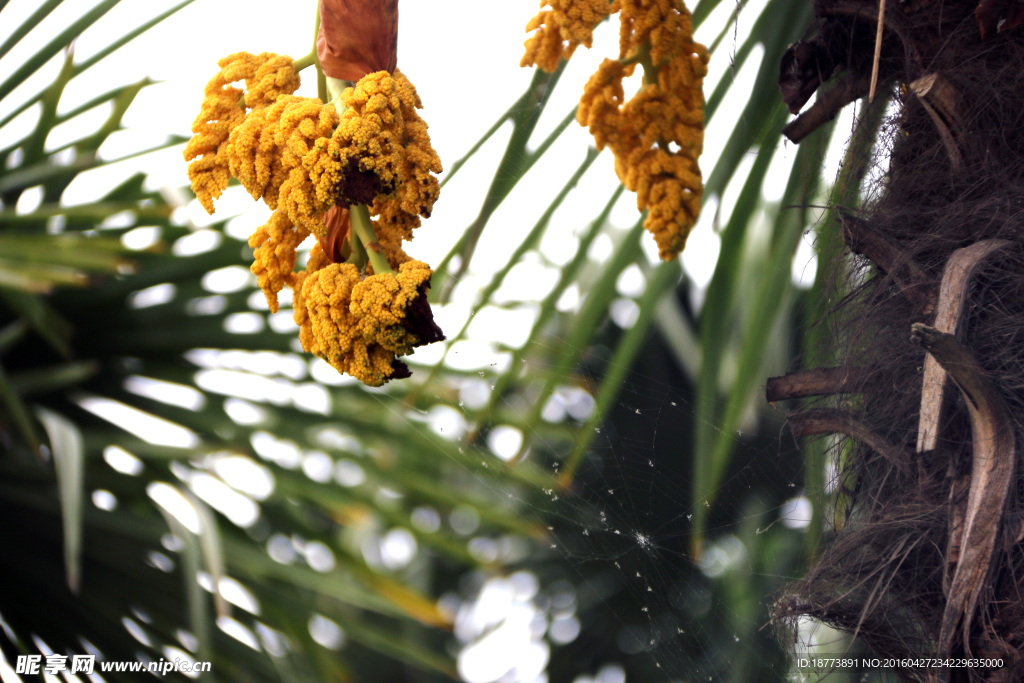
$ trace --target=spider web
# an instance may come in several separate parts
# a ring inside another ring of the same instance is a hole
[[[714,491],[693,491],[693,424],[714,419],[698,414],[691,384],[659,337],[653,336],[624,384],[613,410],[602,423],[571,487],[526,491],[510,479],[497,486],[492,478],[481,479],[496,495],[515,498],[517,514],[547,531],[528,561],[510,562],[496,575],[477,571],[464,575],[440,600],[457,621],[451,649],[459,653],[460,671],[467,681],[595,680],[604,683],[625,680],[784,680],[796,672],[790,653],[797,646],[780,643],[767,618],[774,594],[801,573],[811,504],[826,492],[804,492],[799,451],[782,434],[780,416],[766,410],[754,414],[742,431],[728,435],[736,450],[723,483]],[[562,380],[543,413],[547,422],[572,424],[584,423],[594,402],[581,386],[599,386],[608,350],[599,344],[578,351],[579,362]],[[470,377],[459,382],[461,427],[452,427],[451,416],[419,427],[462,442],[473,430],[474,415],[463,406],[490,385],[486,378]],[[539,429],[525,436],[525,460],[558,475],[564,466],[565,446]],[[491,425],[474,438],[478,446],[487,444],[496,465],[518,451],[503,443],[512,427]],[[805,636],[801,653],[815,640],[819,651],[846,653],[850,644],[822,631]],[[707,509],[708,526],[698,559],[693,555],[697,506]],[[508,409],[522,409],[523,397],[513,394],[501,402]],[[502,665],[521,659],[526,662],[496,676]],[[549,653],[550,660],[530,652],[528,643]],[[552,342],[533,342],[544,353]],[[542,659],[547,665],[541,674],[536,667]]]

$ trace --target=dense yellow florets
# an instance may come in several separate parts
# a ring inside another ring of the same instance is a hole
[[[310,233],[306,230],[294,226],[283,211],[275,211],[267,222],[251,235],[248,241],[250,247],[254,248],[254,261],[250,269],[258,280],[258,285],[264,293],[271,311],[276,313],[279,307],[278,294],[286,285],[293,282],[297,248]]]
[[[411,352],[420,339],[403,325],[408,307],[418,296],[423,296],[433,273],[428,265],[422,262],[410,260],[402,264],[397,274],[389,273],[371,275],[353,288],[350,310],[358,322],[356,330],[365,341],[376,343],[397,355],[405,355]]]
[[[293,296],[293,320],[300,328],[299,338],[301,344],[306,351],[316,354],[319,347],[314,333],[303,293],[306,280],[325,267],[331,264],[331,261],[318,243],[312,249],[305,269],[295,274],[292,284]]]
[[[278,311],[278,294],[286,285],[293,289],[294,316],[303,348],[368,385],[378,386],[391,379],[409,376],[409,369],[396,357],[410,353],[413,346],[445,338],[434,323],[426,298],[432,271],[426,264],[411,261],[401,248],[424,217],[429,217],[439,192],[440,161],[430,142],[427,127],[416,111],[422,105],[414,87],[400,72],[370,74],[342,94],[343,112],[314,98],[295,97],[298,79],[288,57],[239,53],[220,61],[221,71],[210,81],[186,154],[194,189],[209,212],[233,174],[254,199],[262,199],[275,213],[248,239],[255,256],[251,267],[272,311]],[[371,204],[376,241],[352,245],[348,207]],[[312,234],[319,238],[304,271],[294,272],[297,247]],[[366,251],[382,252],[394,272],[372,274]],[[325,215],[337,206],[332,233],[328,234]],[[229,85],[244,80],[245,90]],[[356,263],[333,263],[346,257]]]
[[[356,87],[345,90],[341,97],[345,110],[333,139],[339,146],[343,160],[348,165],[358,166],[360,171],[368,171],[376,175],[385,195],[393,189],[403,156],[402,139],[404,124],[400,94],[395,78],[384,70],[366,76],[357,83]]]
[[[402,249],[402,242],[412,240],[414,229],[420,225],[421,217],[428,218],[439,195],[439,184],[435,174],[443,171],[440,160],[430,141],[427,125],[416,111],[422,104],[413,84],[397,69],[393,77],[383,71],[368,75],[353,88],[345,91],[341,97],[346,109],[330,144],[330,155],[336,155],[347,169],[346,191],[354,193],[364,189],[367,183],[375,187],[371,209],[379,242],[391,267],[396,268],[410,259]],[[362,178],[353,180],[353,173],[357,169]],[[358,179],[365,184],[361,187],[355,185]]]
[[[323,214],[336,202],[337,194],[324,187],[321,178],[313,172],[317,170],[322,174],[325,165],[330,166],[330,159],[325,156],[323,146],[320,142],[330,137],[338,120],[337,112],[332,106],[325,105],[316,98],[307,98],[287,106],[275,131],[275,141],[278,147],[283,166],[290,170],[280,189],[279,204],[296,226],[302,227],[317,235],[322,235],[324,231]],[[332,176],[328,174],[328,179],[337,177],[337,172]]]
[[[217,62],[221,70],[206,84],[201,110],[192,125],[193,136],[185,147],[184,158],[189,162],[188,173],[193,189],[202,205],[209,214],[214,213],[213,200],[221,195],[231,177],[230,163],[226,148],[231,131],[243,122],[249,109],[261,109],[284,95],[289,95],[299,86],[299,76],[293,71],[291,58],[270,53],[255,55],[243,52],[230,55]],[[230,85],[245,80],[245,90]]]
[[[399,70],[393,76],[384,71],[367,75],[352,88],[346,89],[341,97],[345,110],[326,151],[341,164],[344,176],[341,193],[351,203],[372,203],[376,200],[397,199],[401,209],[410,215],[428,217],[439,194],[439,187],[435,175],[442,170],[440,159],[431,146],[426,124],[415,110],[423,106],[414,87]]]
[[[577,121],[582,125],[588,127],[595,140],[598,149],[604,149],[610,142],[618,142],[623,131],[621,110],[626,101],[623,85],[623,78],[632,75],[635,65],[624,65],[619,60],[605,59],[585,85],[577,111]]]
[[[246,80],[246,86],[245,105],[251,109],[259,109],[274,103],[282,96],[294,93],[300,85],[300,75],[294,71],[292,59],[285,55],[273,55],[269,53],[263,53],[268,58],[257,68],[253,77]]]
[[[359,272],[357,267],[351,264],[331,264],[306,275],[302,288],[302,300],[311,330],[312,340],[305,350],[322,358],[337,368],[344,359],[351,355],[354,336],[352,315],[348,311],[352,289],[359,281]]]
[[[315,245],[308,269],[296,279],[295,320],[300,326],[300,339],[305,350],[322,358],[340,372],[348,374],[371,386],[380,386],[405,368],[395,356],[408,354],[421,339],[404,325],[408,307],[419,297],[424,297],[432,272],[425,263],[409,261],[398,272],[375,275],[362,279],[358,269],[353,264],[334,264],[327,261],[319,247]]]
[[[303,99],[295,96],[284,96],[270,106],[250,112],[243,122],[232,130],[226,150],[230,165],[230,171],[254,199],[263,199],[270,209],[276,209],[281,185],[287,177],[289,169],[285,166],[275,140],[277,127],[286,107]]]
[[[620,59],[605,59],[586,85],[577,112],[578,123],[589,128],[599,150],[609,146],[615,157],[616,172],[627,189],[637,193],[638,209],[649,211],[644,225],[655,237],[662,260],[675,258],[682,249],[700,211],[703,188],[698,160],[703,148],[704,124],[702,87],[709,57],[706,47],[693,41],[692,17],[680,0],[618,0],[614,8],[620,12]],[[644,68],[644,85],[631,99],[626,99],[622,81],[632,74],[638,63]]]
[[[700,210],[701,198],[701,176],[696,161],[683,154],[671,154],[659,148],[635,150],[628,159],[623,184],[629,189],[636,192],[638,207],[647,208],[649,213],[643,225],[654,235],[662,259],[671,260],[683,249],[689,231],[695,223]]]
[[[543,10],[527,24],[526,31],[535,33],[525,41],[525,53],[521,61],[520,66],[537,66],[549,72],[556,70],[560,58],[569,59],[580,44],[588,48],[592,45],[594,27],[618,8],[618,2],[610,3],[606,0],[543,0],[541,7],[550,6],[551,10]]]
[[[402,163],[401,174],[404,180],[397,192],[401,210],[411,216],[429,217],[440,192],[439,183],[435,174],[442,172],[441,161],[436,151],[432,148],[428,132],[428,125],[419,117],[415,107],[421,107],[418,96],[415,96],[415,106],[406,106],[404,98],[402,110],[405,123],[404,137],[405,141],[405,153]],[[411,84],[401,74],[399,79],[411,88]]]
[[[337,200],[336,186],[340,175],[340,165],[327,154],[327,145],[338,119],[337,111],[317,98],[282,97],[271,106],[251,112],[232,132],[226,150],[230,171],[254,198],[262,198],[272,209],[280,206],[295,226],[320,236],[325,232],[322,216]]]

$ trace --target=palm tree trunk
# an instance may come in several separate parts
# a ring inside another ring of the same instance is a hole
[[[788,591],[775,613],[783,625],[805,614],[859,636],[878,656],[1001,659],[972,671],[918,665],[896,668],[903,680],[1018,680],[1024,644],[1024,603],[1020,589],[1022,505],[1015,485],[1021,474],[1014,447],[1024,429],[1024,366],[1018,340],[1024,331],[1024,263],[1022,259],[1024,190],[1024,31],[1012,31],[1024,16],[1017,4],[972,0],[905,2],[883,12],[873,0],[821,0],[815,4],[817,29],[813,37],[792,45],[783,60],[780,81],[785,101],[796,114],[823,81],[827,90],[783,131],[795,143],[857,98],[867,98],[870,81],[878,80],[875,107],[892,100],[862,186],[863,208],[855,214],[839,208],[847,252],[834,269],[833,291],[846,293],[830,320],[832,357],[841,359],[840,367],[797,373],[769,382],[774,399],[804,397],[808,405],[790,419],[797,435],[842,432],[835,448],[847,451],[839,482],[851,502],[835,514],[843,523],[816,566]]]

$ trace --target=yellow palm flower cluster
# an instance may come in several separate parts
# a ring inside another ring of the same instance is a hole
[[[393,268],[409,259],[401,250],[401,241],[412,240],[412,230],[420,225],[420,217],[428,218],[439,195],[439,184],[435,175],[443,170],[440,161],[430,142],[427,125],[417,113],[422,104],[413,84],[397,69],[393,76],[385,71],[370,74],[342,93],[341,100],[345,108],[339,124],[330,139],[317,141],[317,151],[321,156],[321,165],[310,171],[319,192],[329,187],[338,191],[338,202],[344,205],[363,204],[372,205],[371,214],[378,218],[376,229],[378,237]]]
[[[286,213],[276,210],[266,224],[257,229],[249,238],[249,245],[254,248],[254,261],[250,269],[257,278],[257,283],[267,299],[268,306],[275,314],[279,309],[278,293],[287,285],[293,285],[295,276],[294,272],[297,247],[310,235],[308,231],[294,228]]]
[[[189,161],[188,174],[197,197],[208,213],[214,213],[213,199],[218,198],[227,186],[231,175],[227,153],[227,144],[231,131],[245,120],[247,112],[261,109],[274,102],[283,95],[289,95],[299,87],[299,78],[289,57],[267,53],[256,55],[242,52],[229,55],[218,62],[220,70],[206,85],[201,110],[192,125],[193,136],[187,144],[184,154],[185,160]],[[246,82],[244,90],[231,85],[241,81]]]
[[[549,72],[555,71],[560,59],[569,59],[579,45],[591,48],[594,27],[607,16],[618,9],[618,1],[611,3],[606,0],[542,0],[541,5],[542,10],[527,24],[526,32],[536,31],[525,43],[526,51],[520,63],[522,67],[537,66]],[[544,10],[545,5],[552,9]]]
[[[394,268],[409,260],[400,243],[412,239],[412,229],[420,225],[420,216],[428,218],[440,191],[435,174],[441,171],[440,161],[430,142],[427,127],[415,110],[423,106],[412,84],[399,71],[393,76],[384,71],[368,75],[340,95],[344,111],[340,118],[334,105],[324,105],[318,98],[280,97],[273,105],[250,113],[231,133],[226,152],[232,173],[253,197],[284,213],[292,228],[291,234],[281,228],[256,231],[249,242],[256,252],[254,267],[272,310],[277,310],[277,296],[295,264],[280,253],[311,234],[324,238],[326,231],[323,215],[334,205],[374,204],[371,213],[379,218],[374,226],[390,266]],[[274,226],[283,226],[284,218],[275,213]]]
[[[249,244],[254,250],[252,269],[272,311],[279,310],[278,295],[286,285],[294,289],[294,314],[304,349],[326,359],[335,368],[373,386],[410,374],[407,367],[396,358],[416,346],[445,338],[433,320],[426,297],[432,272],[426,264],[410,260],[401,247],[424,216],[428,218],[439,193],[440,160],[430,143],[426,125],[415,110],[423,106],[413,86],[399,71],[371,73],[340,95],[340,106],[292,95],[300,83],[290,57],[239,53],[220,61],[221,70],[209,83],[185,154],[194,190],[208,212],[213,213],[213,203],[233,175],[255,200],[261,199],[274,211],[267,223],[250,235]],[[344,245],[327,253],[317,244],[305,271],[295,273],[296,248],[311,234],[330,244]],[[348,208],[361,209],[370,237],[350,235]],[[334,206],[342,207],[342,220],[331,220],[333,235],[329,235],[325,215]],[[375,273],[366,259],[368,249],[380,271]],[[244,91],[230,84],[245,80]],[[350,256],[351,263],[332,263]]]
[[[654,235],[662,260],[674,259],[682,249],[699,213],[703,186],[698,160],[703,148],[704,125],[702,88],[709,57],[706,47],[693,41],[692,17],[681,0],[618,0],[607,7],[620,15],[620,50],[618,60],[606,59],[586,83],[577,114],[578,123],[589,128],[598,148],[610,147],[615,157],[616,173],[627,189],[637,194],[638,209],[648,211],[645,227]],[[633,74],[637,63],[644,69],[644,84],[633,97],[626,101],[622,80]],[[567,4],[590,8],[590,0],[567,0]],[[542,68],[553,69],[553,65],[537,62]],[[531,54],[531,39],[527,41],[527,57]]]
[[[322,358],[340,372],[349,374],[370,386],[379,386],[389,380],[409,377],[409,370],[397,357],[411,352],[414,346],[443,339],[440,329],[433,323],[425,298],[432,272],[425,263],[409,260],[401,265],[397,274],[378,274],[362,279],[356,265],[331,263],[318,244],[312,252],[307,269],[298,275],[295,284],[295,320],[300,326],[300,341],[306,350]]]
[[[252,114],[232,132],[227,152],[231,171],[254,199],[262,198],[269,207],[284,212],[296,229],[318,235],[325,233],[322,216],[334,203],[335,194],[318,190],[311,178],[311,170],[320,160],[315,147],[318,141],[331,135],[339,119],[335,108],[324,104],[318,99],[289,96],[280,99],[272,106]]]

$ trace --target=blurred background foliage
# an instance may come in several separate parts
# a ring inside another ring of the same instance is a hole
[[[25,653],[100,653],[108,660],[191,658],[214,662],[209,680],[536,680],[546,669],[549,680],[783,680],[790,671],[785,648],[766,626],[770,597],[803,569],[824,532],[825,471],[821,448],[799,450],[761,394],[766,376],[826,362],[811,353],[837,238],[826,204],[833,188],[822,170],[835,127],[820,129],[794,152],[779,141],[787,114],[776,86],[779,58],[811,21],[807,0],[771,0],[755,9],[728,7],[711,64],[729,64],[706,97],[710,126],[727,100],[742,110],[715,158],[704,156],[708,216],[696,229],[718,231],[721,247],[707,287],[692,282],[679,263],[649,260],[640,223],[623,231],[608,221],[621,189],[594,205],[556,282],[536,305],[525,343],[498,347],[495,362],[482,370],[456,370],[443,358],[412,359],[413,379],[367,390],[296,350],[290,308],[271,316],[248,271],[252,251],[217,222],[199,230],[182,216],[191,195],[185,187],[150,191],[139,174],[85,203],[66,205],[61,196],[78,174],[118,161],[97,153],[149,79],[112,90],[70,110],[61,108],[62,91],[79,75],[187,4],[187,0],[82,61],[75,58],[75,39],[118,2],[105,0],[10,73],[0,74],[0,101],[51,59],[64,60],[56,80],[35,95],[5,106],[0,132],[0,555],[2,649],[8,663]],[[478,213],[437,268],[431,296],[442,306],[475,258],[505,259],[473,297],[472,310],[517,309],[522,302],[494,297],[521,262],[546,262],[537,249],[559,207],[599,156],[593,149],[563,160],[565,185],[511,253],[482,255],[475,248],[491,216],[574,119],[569,111],[541,144],[528,145],[554,89],[581,89],[558,73],[539,73],[487,135],[450,166],[445,183],[498,131],[513,128]],[[102,106],[111,114],[87,136],[58,148],[46,144],[53,128]],[[48,0],[0,44],[2,57],[62,2]],[[793,276],[798,249],[813,241],[823,253],[799,287]],[[27,110],[39,113],[31,134],[12,140],[3,127]],[[750,91],[733,92],[739,70],[761,55]],[[766,199],[762,187],[781,172],[788,175],[781,198]],[[717,10],[720,0],[701,0],[693,12],[698,26]],[[456,353],[473,315],[462,329],[449,329],[445,353]],[[603,239],[613,246],[607,259],[594,259],[592,246]],[[849,182],[842,201],[855,204],[858,190]]]

